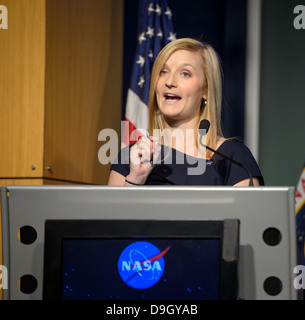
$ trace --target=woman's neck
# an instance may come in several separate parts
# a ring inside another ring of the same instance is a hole
[[[188,129],[196,130],[198,129],[199,121],[200,120],[199,116],[194,116],[193,118],[180,120],[170,119],[164,118],[164,124],[166,129],[172,130],[172,131],[177,129],[184,130],[184,131]]]
[[[165,121],[164,145],[166,145],[188,155],[195,157],[198,157],[198,141],[198,129],[199,117],[196,117],[188,121]]]

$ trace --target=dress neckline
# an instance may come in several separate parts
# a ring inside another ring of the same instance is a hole
[[[162,145],[162,148],[165,149],[165,148],[172,149],[172,150],[184,155],[184,156],[189,157],[191,157],[195,159],[202,160],[202,158],[193,156],[185,153],[176,149],[175,148],[164,145]],[[223,148],[223,147],[226,143],[227,142],[232,140],[228,139],[225,139],[219,146],[216,150],[218,153],[219,151],[219,150]],[[211,160],[214,156],[214,153],[213,156],[211,159],[203,159],[205,160]]]

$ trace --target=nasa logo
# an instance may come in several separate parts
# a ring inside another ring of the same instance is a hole
[[[121,279],[129,286],[135,289],[146,289],[151,287],[157,283],[161,278],[163,274],[165,265],[163,256],[169,251],[170,247],[161,252],[156,246],[148,242],[144,241],[139,241],[133,243],[125,248],[121,254],[118,261],[118,269]]]

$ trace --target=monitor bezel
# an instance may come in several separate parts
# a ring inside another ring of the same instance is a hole
[[[238,269],[239,247],[239,221],[236,219],[212,220],[136,220],[130,219],[125,220],[93,219],[88,220],[84,219],[77,220],[63,219],[45,220],[44,260],[43,277],[43,300],[62,300],[62,261],[63,239],[98,239],[102,238],[113,239],[162,238],[216,238],[220,239],[220,264],[219,287],[219,300],[234,300],[238,299]]]

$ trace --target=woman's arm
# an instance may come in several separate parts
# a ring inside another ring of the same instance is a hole
[[[244,180],[243,180],[234,185],[235,186],[249,186],[250,180],[251,179],[246,179]],[[253,178],[253,186],[259,186],[260,184],[259,185],[259,180],[257,178]]]
[[[125,177],[117,172],[113,170],[111,170],[108,181],[108,185],[111,186],[124,186],[125,184]]]
[[[111,170],[108,181],[108,185],[111,186],[131,186],[134,184],[129,183],[126,181],[124,176],[117,172],[113,170]],[[129,179],[129,176],[127,176],[126,179]],[[130,178],[130,182],[131,180],[133,178]],[[140,185],[142,184],[137,184]]]

